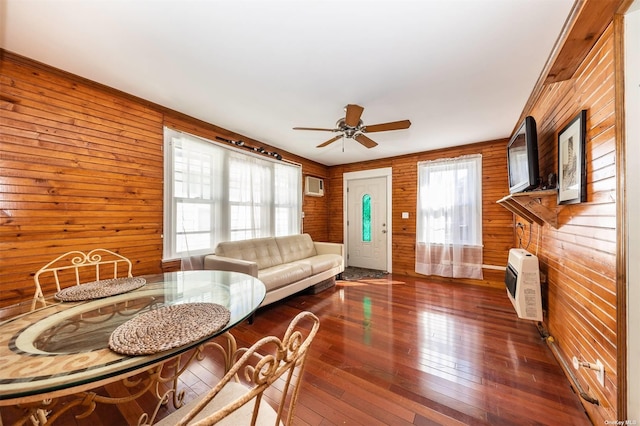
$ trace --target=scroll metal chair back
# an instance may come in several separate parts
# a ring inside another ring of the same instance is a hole
[[[248,348],[240,348],[234,356],[235,362],[222,379],[208,393],[165,417],[154,425],[209,425],[214,424],[238,426],[243,425],[292,425],[304,370],[309,348],[319,328],[319,320],[312,312],[300,312],[291,322],[282,339],[274,336],[264,337]],[[266,399],[279,401],[274,409]],[[271,386],[277,382],[278,386]]]
[[[87,253],[79,251],[71,251],[61,255],[38,270],[34,277],[36,290],[34,296],[32,306],[35,307],[38,302],[46,305],[43,289],[43,285],[53,282],[58,292],[65,287],[107,279],[127,277],[132,277],[132,263],[128,258],[106,249],[95,249]]]

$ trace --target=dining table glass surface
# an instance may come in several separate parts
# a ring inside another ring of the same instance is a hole
[[[132,291],[107,297],[75,302],[61,302],[52,296],[46,299],[47,305],[33,308],[31,301],[14,305],[0,309],[0,406],[18,398],[22,401],[41,398],[45,395],[52,396],[91,384],[99,385],[112,379],[133,374],[181,354],[216,336],[223,334],[251,316],[264,300],[266,291],[263,283],[256,278],[242,273],[225,271],[183,271],[142,276],[146,281],[145,285]],[[190,303],[215,303],[229,310],[230,318],[228,323],[216,332],[180,346],[149,355],[125,355],[109,349],[109,338],[116,328],[139,315],[164,307]]]

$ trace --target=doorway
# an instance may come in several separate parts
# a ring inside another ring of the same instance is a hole
[[[344,173],[344,190],[344,236],[346,259],[346,266],[350,266],[381,270],[391,272],[391,205],[390,201],[391,187],[391,168],[383,168],[357,172]]]

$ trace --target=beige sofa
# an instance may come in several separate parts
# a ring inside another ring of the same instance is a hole
[[[312,286],[329,282],[337,275],[344,271],[344,260],[343,245],[336,243],[314,242],[308,233],[279,237],[271,237],[219,243],[215,250],[215,254],[204,256],[204,269],[215,270],[224,270],[242,272],[258,278],[265,284],[267,291],[265,298],[261,306],[267,305]]]

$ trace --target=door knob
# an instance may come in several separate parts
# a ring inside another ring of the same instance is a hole
[[[387,233],[387,230],[382,230],[382,233]]]

